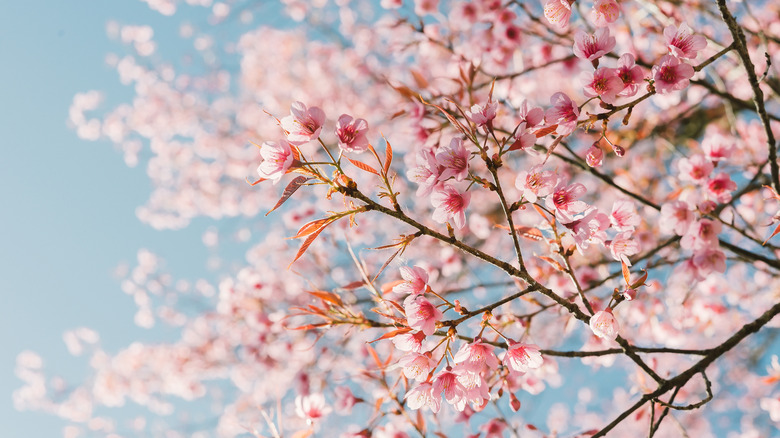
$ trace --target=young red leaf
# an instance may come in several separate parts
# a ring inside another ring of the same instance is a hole
[[[339,306],[343,306],[343,302],[339,296],[331,292],[323,291],[308,291],[309,294],[335,305]]]
[[[535,132],[536,137],[539,138],[543,137],[554,132],[557,128],[557,124],[555,124],[550,126],[542,128],[536,131]]]
[[[566,269],[557,261],[549,257],[543,256],[539,256],[539,258],[547,262],[551,265],[556,269],[562,272],[566,272]]]
[[[254,186],[262,182],[268,180],[265,178],[260,178],[257,180],[253,182],[252,182],[247,178],[246,177],[246,181],[249,185]]]
[[[392,338],[398,335],[402,334],[407,333],[413,329],[409,328],[402,328],[400,329],[394,330],[387,333],[378,338],[368,342],[369,343],[373,343],[378,341],[381,340]]]
[[[780,233],[780,223],[775,229],[771,235],[762,243],[762,246],[766,244],[770,239],[779,233]]]
[[[372,167],[362,162],[355,160],[351,159],[347,157],[347,160],[355,166],[362,170],[372,173],[379,176],[379,172]]]
[[[383,173],[386,175],[388,171],[392,161],[393,157],[393,153],[392,148],[390,142],[385,139],[386,143],[386,157],[384,165]]]
[[[278,208],[282,205],[303,185],[310,179],[303,176],[298,176],[289,183],[283,192],[282,196],[273,208],[266,213],[266,216]]]
[[[366,345],[367,350],[372,357],[376,364],[379,369],[383,369],[383,363],[380,359],[377,353],[374,349],[374,348],[369,345]]]
[[[326,227],[330,222],[328,222],[320,228],[316,230],[317,231],[308,236],[299,249],[293,261],[288,265],[288,269],[303,255],[311,244],[317,237]]]
[[[628,266],[624,263],[626,262],[621,261],[622,269],[622,274],[625,281],[626,285],[630,285],[630,272]]]
[[[302,226],[296,235],[289,239],[293,239],[303,237],[311,234],[327,225],[332,219],[330,218],[322,218],[310,222]]]

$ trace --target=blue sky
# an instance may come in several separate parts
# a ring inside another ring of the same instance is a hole
[[[143,167],[127,168],[118,152],[108,143],[81,141],[67,125],[68,109],[75,94],[97,88],[106,94],[105,108],[129,99],[132,91],[120,85],[115,72],[103,62],[107,53],[123,49],[105,36],[106,21],[114,19],[124,24],[148,24],[162,30],[168,49],[179,50],[185,43],[174,36],[181,18],[164,17],[137,0],[106,1],[102,0],[55,1],[30,0],[4,3],[0,17],[0,58],[5,62],[0,72],[0,197],[2,204],[0,215],[0,371],[0,414],[4,438],[61,436],[62,421],[50,415],[14,411],[10,394],[22,384],[13,374],[16,354],[29,349],[42,355],[49,374],[60,374],[78,381],[85,376],[85,360],[70,358],[62,341],[62,332],[85,325],[101,333],[103,347],[112,352],[134,340],[154,340],[162,336],[158,330],[148,331],[136,327],[133,322],[135,307],[130,297],[122,293],[111,272],[123,260],[133,265],[138,248],[149,248],[167,260],[167,269],[177,277],[198,278],[208,254],[199,236],[211,223],[198,220],[187,230],[159,232],[137,221],[134,209],[145,202],[150,186]]]

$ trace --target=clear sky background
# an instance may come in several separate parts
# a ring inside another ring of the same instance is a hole
[[[166,335],[158,330],[143,330],[133,324],[135,308],[131,297],[122,293],[112,271],[122,261],[134,266],[137,249],[146,247],[166,259],[166,267],[175,277],[200,278],[208,253],[199,236],[212,223],[198,220],[184,231],[156,231],[137,220],[134,209],[145,202],[150,189],[143,164],[130,170],[123,162],[122,157],[108,142],[83,142],[67,125],[68,109],[75,94],[93,89],[104,91],[107,99],[101,108],[108,109],[131,98],[131,90],[121,85],[114,70],[106,65],[105,56],[110,52],[125,52],[119,43],[106,38],[106,22],[113,19],[123,24],[148,24],[154,28],[162,50],[185,50],[189,44],[177,37],[181,15],[166,18],[137,0],[2,0],[0,10],[0,258],[0,421],[3,438],[60,436],[64,422],[50,415],[14,411],[11,395],[23,383],[14,376],[15,356],[25,350],[36,351],[43,357],[48,374],[60,374],[77,383],[85,377],[85,358],[71,358],[61,338],[64,331],[83,326],[100,332],[102,346],[111,353],[135,340],[157,340]],[[184,14],[205,22],[206,10],[183,9]]]

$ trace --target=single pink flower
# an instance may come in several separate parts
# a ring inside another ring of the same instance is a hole
[[[483,438],[504,438],[504,432],[507,428],[507,424],[505,420],[498,418],[491,418],[488,422],[481,425],[479,429],[485,434]]]
[[[411,328],[422,331],[426,335],[430,336],[435,332],[436,326],[436,322],[440,320],[443,316],[442,312],[421,295],[412,295],[405,300],[404,304],[404,308],[407,319],[407,323]]]
[[[564,182],[559,182],[558,185],[551,195],[547,196],[546,201],[547,208],[556,212],[560,220],[565,221],[569,221],[572,216],[585,210],[588,207],[586,203],[577,199],[587,192],[584,185],[580,183],[575,183],[567,186]]]
[[[671,54],[675,57],[693,59],[697,56],[699,51],[703,50],[707,45],[706,39],[700,35],[694,35],[690,27],[686,23],[681,23],[677,29],[673,25],[667,26],[664,30],[664,34],[667,46]]]
[[[635,59],[633,55],[629,53],[625,53],[618,59],[617,76],[621,79],[624,88],[617,96],[630,97],[636,94],[645,77],[644,73],[641,67],[635,64]]]
[[[353,406],[359,401],[363,401],[357,399],[350,388],[347,386],[339,386],[334,389],[336,400],[334,407],[336,412],[341,415],[348,415],[351,413]]]
[[[273,180],[273,185],[277,184],[282,177],[292,165],[294,160],[294,155],[290,144],[285,139],[278,142],[264,142],[260,151],[263,161],[259,166],[257,170],[260,177]]]
[[[617,338],[619,330],[619,326],[612,312],[612,308],[607,308],[606,311],[598,311],[590,318],[589,325],[594,334],[599,337],[606,340],[614,340]]]
[[[425,292],[428,286],[428,274],[426,270],[417,266],[411,268],[405,266],[400,268],[400,272],[404,282],[395,286],[392,291],[401,294],[421,294]]]
[[[346,114],[342,114],[337,121],[336,129],[336,133],[339,142],[339,146],[342,151],[349,152],[361,153],[367,150],[369,144],[366,135],[368,128],[367,122],[363,119],[356,119]]]
[[[476,104],[472,106],[470,110],[464,111],[469,120],[481,127],[486,125],[490,126],[492,120],[496,117],[498,102],[489,101],[483,105]]]
[[[616,39],[610,35],[608,28],[603,27],[596,30],[595,34],[591,35],[579,29],[574,38],[574,54],[579,58],[590,61],[594,61],[613,50],[616,45]]]
[[[397,349],[403,351],[422,352],[422,343],[426,336],[423,332],[416,332],[414,333],[406,333],[398,335],[392,338],[392,342]]]
[[[680,245],[683,249],[696,251],[708,248],[717,248],[719,245],[718,236],[722,230],[722,225],[720,222],[705,218],[702,218],[692,223],[680,240]]]
[[[697,154],[690,158],[681,158],[678,163],[679,176],[680,180],[686,180],[701,184],[705,183],[714,168],[713,164],[701,154]]]
[[[666,55],[660,59],[658,64],[653,66],[652,70],[652,74],[656,91],[660,94],[664,94],[685,88],[689,85],[689,79],[694,76],[695,70],[691,65],[681,62],[677,57]]]
[[[536,126],[543,122],[544,118],[544,109],[537,107],[529,108],[528,105],[527,100],[524,99],[519,109],[518,114],[522,122],[526,122],[526,128],[531,128]]]
[[[598,96],[602,101],[609,104],[614,104],[617,94],[623,91],[624,87],[622,80],[617,75],[617,70],[610,68],[603,67],[597,69],[593,72],[582,72],[580,76],[580,80],[584,87],[584,94],[588,97],[594,97]]]
[[[715,163],[730,157],[735,147],[735,141],[729,137],[724,136],[720,133],[716,133],[708,135],[705,133],[705,137],[702,141],[701,146],[707,159]]]
[[[613,228],[619,232],[634,231],[636,227],[640,224],[641,219],[637,213],[634,203],[624,199],[620,199],[613,203],[612,211],[609,218]]]
[[[731,192],[737,189],[737,184],[731,180],[729,174],[722,172],[719,173],[713,178],[708,181],[706,186],[708,193],[714,197],[719,203],[724,204],[730,202],[732,198]]]
[[[462,229],[465,225],[465,211],[469,204],[471,192],[460,192],[456,189],[448,184],[444,184],[443,186],[434,188],[431,198],[431,202],[435,209],[432,218],[439,223],[445,223],[451,220],[458,229]]]
[[[561,29],[565,29],[568,25],[572,12],[571,5],[575,0],[546,0],[544,7],[544,15],[548,22],[556,26]]]
[[[433,392],[434,396],[440,396],[443,391],[445,400],[459,411],[464,410],[466,403],[466,390],[458,379],[459,375],[452,371],[452,367],[446,367],[435,375],[433,379]]]
[[[316,107],[307,108],[302,102],[297,101],[292,104],[291,111],[291,115],[284,117],[281,121],[281,127],[288,133],[287,138],[290,143],[296,145],[302,144],[319,137],[323,125],[325,121],[325,114],[320,108]]]
[[[413,379],[417,381],[422,381],[426,380],[427,376],[436,366],[436,361],[428,354],[422,354],[411,352],[402,357],[399,361],[396,366],[403,368],[403,374],[409,379]]]
[[[528,171],[521,171],[518,175],[515,184],[518,189],[522,191],[522,198],[534,204],[539,197],[543,197],[548,195],[552,192],[556,185],[558,180],[557,176],[551,171],[542,171],[542,165],[536,165]]]
[[[661,206],[661,215],[659,221],[661,231],[668,234],[673,233],[681,236],[686,232],[695,218],[695,215],[686,202],[680,200],[666,203]]]
[[[606,214],[602,213],[595,208],[589,208],[583,217],[563,224],[566,227],[572,230],[572,236],[575,242],[577,249],[581,251],[587,248],[590,243],[599,243],[604,244],[607,237],[606,231],[609,227],[609,219]]]
[[[315,393],[304,396],[298,395],[295,400],[296,410],[296,414],[300,417],[305,419],[309,422],[315,421],[329,414],[332,410],[326,403],[323,394]]]
[[[714,272],[724,273],[726,268],[726,256],[722,251],[712,248],[705,248],[695,252],[692,257],[692,261],[697,270],[698,278],[705,278],[709,275]]]
[[[416,410],[426,406],[431,409],[432,412],[436,413],[440,410],[441,404],[441,398],[439,394],[433,395],[433,385],[429,382],[422,382],[408,391],[404,398],[407,402],[407,406],[411,409]]]
[[[598,145],[597,143],[593,143],[586,152],[586,163],[591,167],[600,167],[603,163],[604,152]]]
[[[633,266],[627,257],[639,253],[640,249],[639,243],[635,240],[631,239],[631,232],[624,232],[619,234],[611,241],[609,245],[611,253],[614,260],[621,261],[628,266]]]
[[[419,16],[434,14],[438,12],[439,0],[414,0],[415,8],[415,13]]]
[[[438,179],[444,181],[453,176],[456,181],[463,181],[468,175],[468,162],[470,158],[470,154],[463,144],[463,140],[457,137],[452,139],[449,145],[438,149],[435,155],[436,160],[443,169]]]
[[[548,109],[545,115],[546,123],[551,125],[558,124],[556,131],[559,135],[568,135],[576,129],[580,111],[576,104],[564,93],[558,92],[553,95],[550,100],[552,108]]]
[[[509,339],[509,348],[503,356],[502,361],[512,369],[516,371],[524,373],[532,369],[538,368],[542,365],[544,360],[537,345],[533,344],[519,343]]]
[[[454,361],[468,371],[478,373],[484,370],[486,367],[493,370],[497,369],[499,364],[492,345],[483,343],[478,337],[471,343],[462,345],[458,352],[454,356]]]
[[[616,21],[620,14],[620,8],[618,4],[615,0],[595,0],[591,12],[591,18],[595,26],[600,27],[608,26],[610,24]]]
[[[407,173],[407,177],[418,184],[418,188],[416,194],[419,197],[424,197],[429,195],[438,183],[442,170],[438,164],[436,159],[432,151],[428,149],[423,149],[418,152],[416,157],[417,167],[410,169]]]
[[[514,136],[515,140],[507,151],[518,150],[524,150],[531,147],[535,144],[537,139],[535,134],[530,132],[526,128],[526,123],[522,121],[517,128]]]

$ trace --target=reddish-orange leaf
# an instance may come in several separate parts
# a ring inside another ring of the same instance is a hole
[[[311,234],[323,227],[327,225],[332,219],[330,218],[322,218],[310,222],[302,226],[296,235],[289,239],[293,239],[303,237]]]
[[[780,223],[775,229],[771,235],[763,242],[762,246],[766,244],[770,239],[779,233],[780,233]]]
[[[547,262],[551,265],[556,269],[562,272],[566,272],[566,269],[557,261],[549,257],[543,256],[539,256],[539,258]]]
[[[343,306],[343,302],[339,296],[331,292],[323,291],[308,291],[309,294],[338,306]]]
[[[527,238],[531,240],[542,240],[543,236],[542,232],[538,229],[533,227],[519,226],[515,226],[515,230],[519,233],[520,236]],[[494,224],[495,227],[509,231],[510,229],[509,227],[501,224]]]
[[[429,85],[427,79],[418,71],[413,69],[409,71],[412,75],[418,88],[423,89],[427,89]]]
[[[298,176],[289,183],[283,192],[282,196],[273,208],[266,213],[266,216],[278,208],[282,205],[304,184],[310,179],[303,176]]]
[[[392,161],[393,157],[393,153],[392,148],[390,142],[386,139],[385,138],[386,144],[386,157],[384,165],[384,172],[382,172],[386,175],[388,171]]]
[[[646,279],[648,278],[648,273],[645,271],[643,271],[643,275],[630,286],[633,290],[634,289],[641,286],[645,284]]]
[[[372,167],[362,162],[355,160],[351,159],[347,157],[348,161],[360,169],[374,174],[379,175],[378,171]]]
[[[381,288],[383,293],[388,293],[396,286],[405,282],[405,280],[398,280],[382,284]]]
[[[406,333],[412,330],[411,328],[403,328],[395,330],[394,330],[387,333],[378,338],[371,341],[368,343],[372,343],[376,342],[380,340],[387,339],[394,337],[398,335]]]
[[[253,182],[250,181],[247,176],[246,181],[246,182],[252,186],[254,186],[262,182],[268,180],[265,178],[260,178],[257,180]]]
[[[288,269],[303,255],[311,244],[325,228],[326,228],[327,224],[316,230],[317,231],[312,234],[308,236],[299,249],[293,261],[288,265]]]
[[[379,369],[383,369],[383,363],[380,359],[377,353],[374,349],[374,348],[367,344],[366,346],[367,350],[372,357],[376,364]]]
[[[556,124],[550,126],[542,128],[538,130],[534,133],[538,139],[552,133],[556,131],[558,125]]]
[[[405,314],[405,311],[403,307],[399,304],[391,300],[384,300],[382,301],[391,305],[401,312],[403,314]]]
[[[340,287],[337,289],[344,290],[352,290],[360,288],[366,285],[365,281],[359,280],[350,283],[346,285]]]
[[[287,329],[292,330],[304,330],[306,331],[315,329],[323,327],[329,325],[328,323],[318,323],[316,324],[307,324],[302,326],[294,327],[286,327]]]
[[[377,273],[372,280],[376,280],[397,255],[402,252],[405,248],[405,246],[402,246],[392,254],[380,268]]]
[[[621,261],[622,269],[622,274],[625,281],[626,285],[630,285],[630,272],[628,266],[624,263],[626,262]]]

